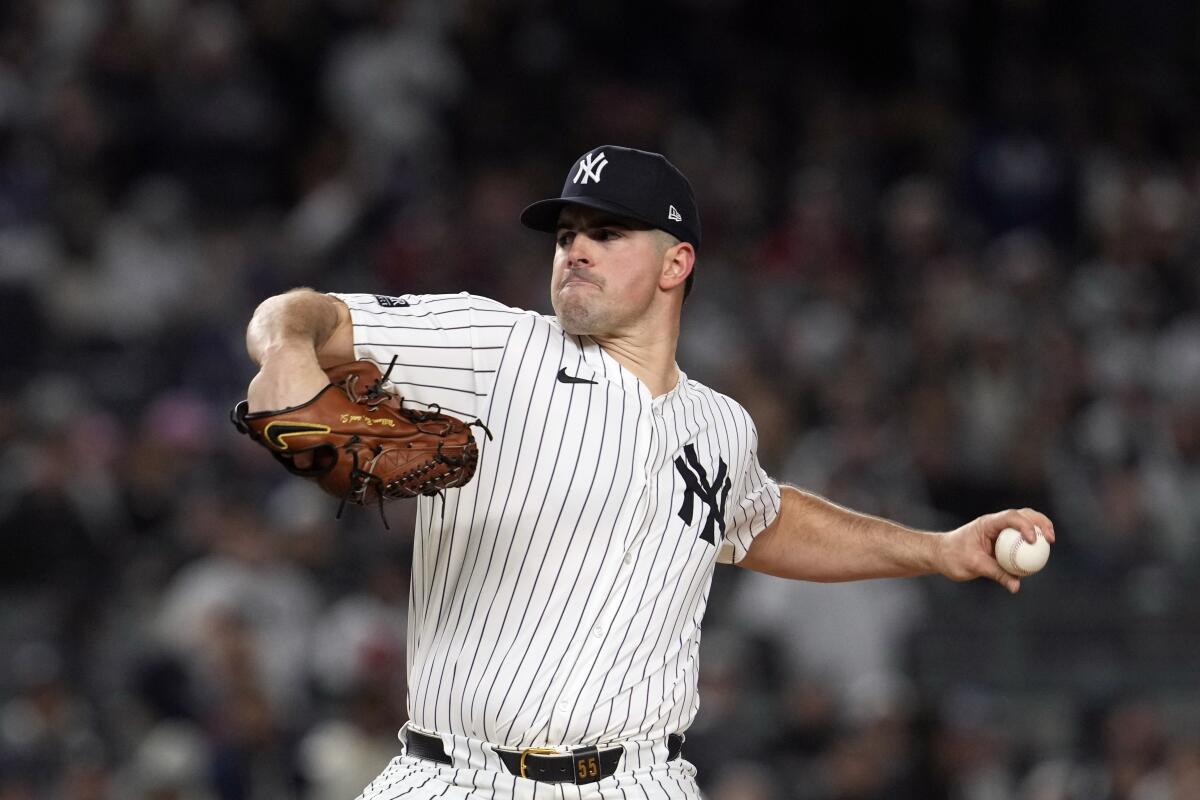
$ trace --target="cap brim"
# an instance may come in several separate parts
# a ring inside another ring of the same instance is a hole
[[[533,230],[553,233],[557,231],[559,215],[563,208],[569,206],[580,206],[612,213],[645,224],[653,229],[654,225],[626,207],[610,201],[585,197],[555,198],[535,202],[524,209],[519,218],[524,226]]]

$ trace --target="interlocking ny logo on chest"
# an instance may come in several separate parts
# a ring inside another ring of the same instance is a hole
[[[674,463],[685,484],[685,494],[677,515],[688,525],[692,525],[695,508],[695,499],[699,499],[707,508],[707,517],[698,537],[715,547],[715,532],[718,527],[723,537],[726,529],[725,510],[731,484],[726,463],[718,456],[718,467],[712,483],[708,481],[707,473],[699,461],[693,444],[684,446],[684,456],[676,457]]]

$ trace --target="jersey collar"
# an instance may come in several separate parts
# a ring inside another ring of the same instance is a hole
[[[574,336],[581,349],[585,364],[599,377],[629,393],[640,395],[645,402],[660,405],[670,402],[673,398],[686,394],[688,381],[685,373],[676,365],[678,379],[674,388],[657,398],[652,398],[647,386],[615,358],[609,354],[595,340],[588,336]]]

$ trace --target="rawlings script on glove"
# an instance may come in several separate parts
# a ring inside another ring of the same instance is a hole
[[[238,430],[266,448],[290,473],[315,480],[327,492],[355,505],[400,498],[439,494],[442,490],[464,486],[474,475],[479,453],[470,428],[475,424],[488,431],[479,420],[469,424],[440,412],[436,405],[425,411],[402,407],[402,397],[382,389],[387,377],[369,361],[354,361],[325,370],[331,383],[307,403],[286,409],[250,413],[245,399],[236,405],[230,416]]]

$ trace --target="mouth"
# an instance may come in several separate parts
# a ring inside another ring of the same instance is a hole
[[[595,282],[578,277],[569,277],[560,284],[560,289],[564,289],[570,286],[577,285],[584,285],[599,286]]]

